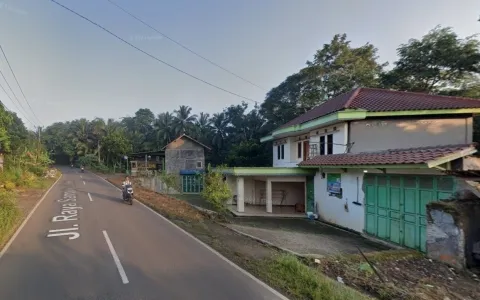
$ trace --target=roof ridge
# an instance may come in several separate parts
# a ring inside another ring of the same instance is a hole
[[[423,92],[417,92],[405,91],[390,89],[384,88],[386,89],[378,88],[366,87],[362,87],[363,91],[364,90],[384,91],[389,92],[401,94],[409,94],[427,96],[438,97],[451,99],[464,100],[472,100],[477,102],[480,101],[480,99],[478,98],[465,97],[455,96],[442,95],[438,94],[434,94]]]
[[[349,107],[353,101],[358,95],[362,88],[361,87],[354,89],[352,94],[349,98],[345,103],[343,107],[343,109],[345,109],[349,108]]]

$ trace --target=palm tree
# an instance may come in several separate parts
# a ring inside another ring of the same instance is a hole
[[[92,122],[91,120],[91,127],[94,139],[95,139],[96,145],[96,149],[93,153],[98,155],[98,161],[100,164],[101,160],[101,143],[102,139],[106,136],[106,125],[105,121],[101,118],[96,117]]]
[[[172,114],[168,112],[162,113],[158,115],[157,119],[155,120],[154,127],[156,142],[159,148],[167,144],[173,140],[175,133],[174,122],[174,118]]]
[[[207,113],[201,112],[194,124],[193,129],[193,133],[196,139],[203,142],[207,142],[209,139],[211,134],[212,128],[212,123],[210,117],[211,116]]]
[[[89,154],[93,136],[91,130],[89,122],[85,118],[81,118],[83,119],[72,121],[69,136],[71,138],[76,150],[77,155],[84,155]]]
[[[174,124],[175,129],[175,133],[178,135],[185,133],[187,130],[191,128],[194,123],[197,119],[197,115],[193,114],[192,116],[191,114],[192,108],[188,106],[182,105],[181,105],[178,110],[174,111],[175,115]]]
[[[223,145],[224,140],[227,138],[227,133],[229,126],[229,121],[225,113],[221,112],[223,113],[217,113],[213,115],[212,120],[212,129],[213,137],[212,141],[214,145],[216,145],[220,149]]]

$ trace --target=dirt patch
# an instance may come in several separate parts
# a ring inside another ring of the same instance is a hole
[[[475,275],[457,272],[446,265],[433,261],[414,251],[404,250],[393,250],[388,251],[365,254],[385,282],[380,279],[366,261],[359,255],[329,257],[321,260],[318,268],[324,273],[333,278],[341,277],[346,284],[357,289],[366,291],[382,299],[417,299],[422,300],[453,299],[480,299],[480,283]]]
[[[201,221],[204,219],[204,215],[187,203],[166,195],[161,194],[145,189],[138,185],[139,184],[134,183],[135,198],[141,201],[153,209],[162,211],[162,213],[174,218],[179,218],[184,220],[193,221]],[[110,182],[119,187],[121,187],[124,177],[112,177],[107,179]]]

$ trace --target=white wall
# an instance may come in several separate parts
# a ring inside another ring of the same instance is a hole
[[[293,138],[289,137],[291,138],[285,138],[280,140],[285,140],[286,142],[284,145],[284,159],[278,159],[277,152],[277,146],[275,145],[271,148],[273,148],[273,167],[297,167],[297,165],[301,160],[292,159],[292,157],[296,154],[295,149],[293,149],[294,145],[296,148],[296,143],[292,143],[293,139]]]
[[[297,164],[301,162],[305,159],[303,156],[303,141],[309,140],[310,145],[317,144],[317,149],[321,148],[319,144],[320,140],[320,136],[324,135],[333,134],[333,154],[346,153],[347,135],[347,123],[344,122],[326,127],[320,127],[305,134],[279,139],[275,141],[272,148],[273,154],[273,167],[297,167]],[[284,159],[278,159],[277,152],[277,146],[275,142],[285,142],[284,147]],[[298,158],[298,143],[302,144],[301,158]]]
[[[346,173],[342,173],[340,171],[331,173],[341,174],[341,185],[343,192],[342,199],[333,196],[329,196],[327,192],[327,173],[325,173],[325,178],[321,179],[321,173],[317,172],[314,178],[315,200],[317,207],[317,211],[321,219],[327,222],[331,223],[360,232],[363,232],[364,228],[364,203],[363,178],[364,174],[362,170],[356,171],[350,170]],[[361,203],[361,206],[356,205],[351,202],[357,202]],[[346,202],[348,206],[348,211],[345,210],[345,206]],[[357,177],[358,179],[358,186],[357,183]]]
[[[346,145],[348,141],[347,137],[348,137],[347,131],[348,131],[347,123],[345,122],[331,126],[319,128],[311,131],[309,135],[310,137],[310,145],[316,144],[319,152],[320,136],[325,136],[325,142],[327,142],[327,134],[333,134],[333,154],[340,154],[346,152]],[[326,152],[326,146],[325,149]]]

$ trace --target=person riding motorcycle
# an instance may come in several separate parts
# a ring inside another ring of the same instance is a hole
[[[122,183],[122,199],[126,199],[126,188],[128,185],[132,186],[132,182],[130,181],[129,176],[126,176],[124,181]]]

